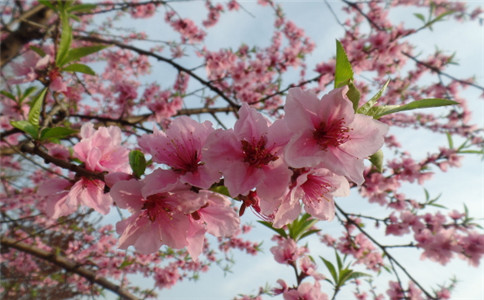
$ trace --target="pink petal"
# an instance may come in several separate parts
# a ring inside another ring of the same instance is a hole
[[[318,118],[316,113],[320,104],[317,96],[313,93],[305,91],[300,88],[291,88],[288,94],[284,110],[286,114],[285,114],[284,118],[289,129],[296,134],[309,128],[313,128]]]
[[[263,171],[257,168],[248,166],[242,161],[234,161],[230,164],[230,168],[228,168],[223,172],[224,176],[224,184],[228,189],[231,196],[234,197],[238,196],[239,194],[243,195],[247,195],[249,191],[256,187],[263,179]]]
[[[180,181],[203,189],[207,189],[211,187],[215,183],[219,181],[221,176],[217,170],[210,168],[205,165],[201,165],[203,166],[199,166],[197,172],[188,172],[180,177]]]
[[[315,217],[322,220],[331,220],[334,218],[335,214],[335,207],[334,202],[331,196],[329,195],[327,196],[322,198],[319,202],[313,201],[307,202],[309,201],[305,201],[305,211]]]
[[[377,152],[384,144],[384,137],[388,131],[388,125],[385,124],[365,115],[357,114],[351,124],[350,139],[339,147],[347,153],[359,158],[365,158]]]
[[[273,227],[280,228],[285,225],[290,223],[296,219],[300,215],[301,211],[301,206],[298,198],[295,194],[296,190],[292,190],[284,199],[282,203],[275,214],[273,223]]]
[[[230,130],[215,130],[207,139],[202,154],[208,168],[211,168],[218,171],[221,171],[231,167],[232,162],[237,161],[243,161],[243,154],[241,148],[241,143],[234,134],[233,130],[229,129]]]
[[[109,194],[104,194],[104,183],[100,180],[93,180],[84,178],[80,178],[82,179],[75,183],[71,192],[75,190],[75,196],[77,197],[77,201],[89,207],[94,209],[102,214],[107,214],[109,211],[112,204],[112,199]],[[73,188],[77,186],[77,190]]]
[[[117,223],[116,226],[117,233],[121,235],[118,242],[118,247],[121,249],[127,249],[131,244],[135,247],[137,251],[143,254],[147,254],[155,252],[160,248],[162,244],[160,230],[157,226],[157,224],[152,223],[148,218],[141,213],[137,213],[126,219]]]
[[[150,174],[145,177],[143,181],[142,194],[145,199],[149,196],[169,191],[173,189],[177,185],[178,181],[178,177],[173,171],[169,170],[156,169]]]
[[[202,194],[198,193],[188,190],[179,190],[166,196],[164,200],[167,205],[172,207],[182,214],[190,214],[198,210],[207,203],[206,197]]]
[[[267,134],[268,128],[268,121],[263,115],[258,112],[253,108],[249,107],[247,103],[243,103],[243,104],[239,111],[239,119],[236,123],[234,127],[234,132],[237,137],[241,140],[246,139],[249,141],[253,138],[259,139],[263,135]]]
[[[347,125],[354,121],[353,120],[355,115],[352,102],[347,98],[346,94],[348,90],[348,86],[344,86],[344,87],[333,90],[327,94],[322,97],[320,104],[317,111],[316,111],[320,119],[318,120],[325,122],[326,124],[331,123],[337,120],[343,119]]]
[[[163,243],[172,248],[180,249],[187,246],[187,235],[189,230],[190,224],[189,217],[183,214],[176,213],[168,217],[168,215],[164,213],[161,217],[157,217],[155,223],[157,223],[157,230],[159,230],[161,234],[161,238]]]
[[[119,181],[111,188],[110,193],[113,199],[117,206],[123,209],[128,209],[133,212],[141,210],[143,203],[143,198],[141,194],[142,183],[134,179],[127,181]]]
[[[357,185],[361,185],[364,181],[363,173],[364,171],[364,163],[362,159],[358,159],[351,155],[338,148],[332,148],[325,152],[323,161],[322,165],[326,168],[330,170],[338,175],[346,176],[349,180],[357,184]]]
[[[201,223],[191,220],[190,221],[190,228],[187,235],[187,242],[188,244],[186,248],[193,260],[197,261],[199,256],[202,252],[204,243],[205,235],[205,230]]]
[[[257,193],[261,200],[260,205],[262,212],[267,215],[271,215],[276,209],[279,206],[283,196],[287,191],[291,178],[292,172],[284,162],[280,159],[271,164],[270,168],[263,169],[264,174],[263,181],[257,185]]]
[[[54,178],[46,181],[41,184],[38,189],[37,194],[43,196],[48,196],[54,194],[62,193],[66,192],[66,189],[72,185],[69,181],[64,179],[58,178]]]
[[[217,237],[229,236],[235,233],[239,229],[240,223],[240,219],[232,207],[230,202],[225,196],[207,191],[199,191],[202,193],[208,198],[208,206],[202,208],[199,212],[204,222],[206,223],[207,231],[211,234]]]
[[[313,132],[309,130],[305,130],[298,135],[296,135],[290,140],[285,149],[284,155],[284,159],[290,167],[299,168],[315,166],[319,164],[323,161],[325,151],[321,151],[320,147],[317,143],[313,137]]]

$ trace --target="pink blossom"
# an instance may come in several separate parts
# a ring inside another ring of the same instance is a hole
[[[422,297],[422,291],[411,281],[410,280],[408,287],[408,299],[411,300],[421,300],[425,299]]]
[[[223,234],[231,233],[237,222],[230,218],[236,215],[229,216],[218,223],[228,226],[227,230],[220,229],[216,230],[217,225],[212,222],[208,212],[196,212],[202,208],[219,205],[217,198],[209,192],[196,193],[189,190],[187,186],[179,184],[171,171],[158,169],[153,173],[147,176],[144,181],[131,180],[117,182],[111,190],[111,194],[119,207],[130,210],[133,214],[128,218],[117,223],[116,230],[121,236],[119,240],[119,248],[125,249],[132,244],[138,252],[145,254],[155,252],[163,245],[178,249],[186,247],[192,257],[196,260],[203,246],[203,235],[206,229],[203,224],[194,220],[193,216],[199,220],[203,214],[203,221],[212,224],[206,226],[212,232]],[[212,201],[208,202],[207,197]]]
[[[291,222],[298,217],[301,211],[301,207],[298,200],[301,199],[304,205],[306,211],[314,217],[323,220],[332,220],[334,216],[335,212],[333,196],[345,196],[349,195],[349,182],[342,176],[336,175],[328,170],[323,168],[316,169],[295,169],[292,178],[292,187],[285,196],[274,217],[274,227],[279,228]]]
[[[270,248],[271,253],[274,255],[274,259],[278,262],[282,264],[291,264],[295,263],[300,256],[308,250],[303,247],[298,247],[296,243],[293,239],[276,237],[278,245]]]
[[[155,283],[157,287],[162,288],[170,288],[177,283],[181,276],[180,276],[177,266],[173,263],[171,263],[171,264],[164,268],[155,268],[154,271],[155,275],[154,276]]]
[[[283,293],[287,291],[288,289],[287,283],[283,280],[282,279],[278,279],[277,282],[280,286],[280,288],[274,288],[273,291],[275,295],[278,295]]]
[[[50,82],[49,87],[52,91],[57,92],[66,92],[67,90],[67,84],[63,77],[58,69],[55,68],[51,70],[50,69],[49,74]]]
[[[81,204],[94,209],[103,214],[107,214],[109,211],[112,204],[112,199],[109,194],[104,194],[105,183],[97,179],[90,179],[82,177],[82,178],[72,185],[69,181],[62,179],[52,179],[46,182],[39,187],[38,194],[47,198],[46,213],[52,218],[56,218],[70,214],[77,210],[78,206]]]
[[[81,128],[81,141],[73,147],[75,156],[85,163],[88,170],[96,172],[102,172],[106,171],[111,172],[123,172],[128,173],[130,170],[128,159],[129,150],[121,146],[121,130],[117,127],[113,126],[107,127],[99,127],[96,131],[92,123],[85,123]]]
[[[42,59],[36,52],[32,51],[27,51],[23,56],[22,54],[23,62],[15,62],[11,63],[13,74],[19,78],[12,79],[8,81],[11,84],[19,84],[34,81],[38,77],[37,70],[42,67],[39,61],[46,61],[45,66],[46,66],[50,56],[47,55]]]
[[[69,190],[72,185],[69,181],[59,178],[55,178],[47,181],[40,185],[37,192],[39,196],[46,197],[45,212],[50,218],[55,218],[72,213],[77,209],[77,203],[71,203],[67,202]]]
[[[317,265],[311,260],[309,256],[305,256],[300,259],[300,264],[301,272],[312,277],[317,280],[321,280],[324,279],[324,276],[316,271],[317,269]]]
[[[283,293],[284,300],[327,300],[328,296],[321,292],[321,288],[320,284],[317,280],[314,284],[307,282],[300,284],[297,289],[291,289]]]
[[[396,282],[390,281],[389,283],[390,287],[389,288],[386,292],[390,299],[394,300],[398,300],[406,298],[405,297],[405,295],[403,291],[401,286]]]
[[[240,4],[235,0],[230,0],[227,4],[228,9],[231,10],[236,10],[236,11],[240,9]]]
[[[437,292],[437,298],[440,299],[449,299],[451,298],[451,294],[449,290],[445,288],[442,288],[441,290]]]
[[[290,171],[280,157],[284,146],[287,141],[287,134],[283,124],[277,121],[269,127],[267,120],[254,109],[244,103],[239,111],[239,119],[235,124],[234,129],[214,131],[207,139],[206,145],[203,151],[203,155],[208,167],[220,171],[223,175],[225,185],[228,189],[231,196],[246,195],[255,187],[259,196],[262,200],[260,204],[263,212],[272,213],[278,203],[273,199],[278,199],[285,191],[290,179]]]
[[[171,25],[174,30],[180,33],[183,42],[197,43],[202,42],[206,34],[206,33],[198,28],[196,24],[190,19],[186,18],[183,19],[179,18],[174,18],[176,12],[170,11],[165,14],[165,21]]]
[[[384,136],[388,130],[388,126],[367,116],[354,113],[352,104],[346,95],[349,87],[345,87],[334,90],[319,100],[316,95],[297,88],[290,89],[285,108],[285,121],[293,136],[285,149],[285,159],[288,165],[295,168],[312,167],[320,164],[337,174],[345,176],[352,181],[358,184],[362,184],[364,180],[363,175],[364,166],[363,159],[375,153],[384,144]]]
[[[468,258],[470,264],[476,267],[479,266],[480,260],[484,253],[484,234],[479,234],[475,232],[469,232],[468,236],[465,236],[460,239],[460,243],[463,249],[464,256]]]
[[[48,153],[53,157],[64,160],[67,160],[70,156],[69,150],[64,146],[60,144],[46,144],[48,145],[44,145],[48,148]]]
[[[415,235],[415,239],[418,243],[417,246],[423,248],[424,252],[422,253],[421,258],[428,258],[434,261],[436,261],[444,265],[449,262],[455,252],[460,252],[461,248],[458,244],[456,239],[455,230],[451,228],[447,229],[440,229],[434,233],[428,229],[424,229]]]
[[[206,202],[200,209],[195,212],[191,213],[191,224],[189,232],[188,244],[187,249],[192,257],[196,258],[203,250],[205,232],[207,232],[217,237],[227,237],[233,235],[239,228],[240,224],[240,220],[228,199],[222,195],[204,190],[200,190],[199,194]]]
[[[206,224],[207,232],[217,237],[225,237],[233,235],[240,227],[240,220],[232,206],[230,200],[226,197],[220,194],[202,190],[198,193],[203,195],[207,201],[205,205],[200,208],[197,212],[197,214],[202,222]]]
[[[203,162],[202,149],[208,136],[213,130],[211,122],[207,121],[201,124],[185,116],[175,118],[166,132],[157,131],[153,134],[143,136],[139,139],[139,143],[142,149],[152,155],[155,162],[165,164],[171,167],[174,172],[178,175],[181,181],[198,187],[207,189],[214,183],[220,179],[220,175],[217,171],[209,167]]]

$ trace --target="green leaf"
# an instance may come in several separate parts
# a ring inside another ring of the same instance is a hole
[[[341,270],[343,267],[343,263],[340,256],[336,250],[335,249],[335,254],[337,261],[338,270]]]
[[[405,105],[399,106],[391,105],[387,106],[383,106],[373,107],[379,109],[374,116],[375,120],[385,115],[398,112],[411,110],[424,108],[428,108],[444,106],[455,105],[459,104],[459,103],[451,100],[435,98],[427,98],[429,99],[424,99],[412,102]]]
[[[330,273],[333,279],[335,284],[337,284],[338,280],[338,276],[335,268],[333,264],[327,260],[320,256],[321,260],[323,261]]]
[[[371,108],[370,109],[366,115],[371,116],[375,119],[377,119],[383,115],[386,111],[400,107],[399,105],[385,105],[381,106],[374,106]]]
[[[383,161],[383,152],[381,149],[377,151],[377,152],[370,156],[369,160],[379,173],[383,172],[382,171]]]
[[[125,259],[121,264],[119,267],[119,269],[122,269],[128,266],[133,264],[136,261],[133,259]]]
[[[0,95],[1,94],[11,99],[16,102],[17,100],[15,96],[9,92],[5,90],[1,90],[3,91],[0,91]]]
[[[449,149],[453,149],[454,147],[454,145],[452,137],[450,133],[448,132],[446,132],[446,134],[449,146]]]
[[[28,121],[33,125],[39,125],[39,122],[40,114],[45,96],[48,88],[44,88],[32,101],[30,105],[30,110],[28,116]]]
[[[73,61],[79,60],[81,58],[97,52],[103,49],[109,47],[105,45],[94,45],[96,46],[81,47],[69,50],[66,56],[62,62],[62,66],[69,63]]]
[[[306,213],[300,218],[295,220],[290,224],[287,225],[287,226],[289,230],[289,235],[293,240],[297,241],[302,238],[302,236],[306,231],[311,230],[311,227],[319,221],[316,219],[312,219],[310,215]]]
[[[33,46],[28,47],[39,55],[39,56],[43,57],[47,54],[40,48],[35,46]]]
[[[223,195],[230,197],[230,195],[227,187],[226,187],[222,185],[217,185],[219,186],[215,186],[211,188],[210,189],[210,190]]]
[[[357,113],[361,114],[368,115],[369,112],[371,108],[375,105],[386,89],[390,81],[390,79],[386,81],[386,82],[382,88],[367,102],[359,108],[358,107]]]
[[[35,125],[34,125],[29,122],[25,120],[20,120],[22,121],[12,121],[10,122],[12,126],[28,134],[34,138],[35,140],[38,136],[38,131],[39,127]]]
[[[429,27],[430,30],[431,28],[431,26],[435,23],[441,20],[445,17],[454,13],[455,12],[451,10],[446,12],[445,12],[441,14],[434,19],[432,20],[426,24],[425,23],[425,27]]]
[[[90,75],[96,75],[94,71],[88,66],[83,64],[72,64],[62,69],[63,71],[72,72],[79,72]]]
[[[53,128],[46,128],[41,131],[40,136],[40,140],[46,140],[59,139],[64,138],[78,131],[75,130],[70,128],[62,127],[55,127]]]
[[[23,94],[20,98],[19,100],[19,104],[22,104],[23,100],[32,94],[36,89],[36,87],[32,87],[34,86],[27,88]]]
[[[314,230],[309,230],[303,233],[299,238],[299,240],[300,240],[308,236],[321,231],[320,229],[312,229]]]
[[[69,20],[66,12],[65,11],[61,11],[60,15],[62,26],[61,40],[59,46],[57,50],[57,54],[55,62],[56,62],[56,66],[61,67],[66,63],[63,63],[63,62],[70,48],[70,47],[72,40],[72,29],[69,23]]]
[[[69,18],[74,20],[78,22],[81,22],[81,19],[77,16],[73,14],[69,14]]]
[[[50,8],[54,10],[55,11],[57,10],[49,0],[39,0],[38,2],[44,5],[45,6]]]
[[[342,269],[344,270],[340,270],[338,281],[338,286],[342,287],[350,278],[350,277],[353,272],[351,269]]]
[[[414,17],[415,16],[423,22],[425,23],[426,22],[425,19],[424,15],[423,15],[419,13],[414,13]]]
[[[437,207],[440,208],[447,209],[447,207],[443,205],[431,202],[426,205]]]
[[[352,273],[349,279],[355,279],[366,276],[371,277],[371,275],[366,273],[360,272],[352,272]]]
[[[337,47],[336,52],[336,57],[335,76],[335,80],[334,87],[337,88],[341,87],[347,84],[349,80],[353,79],[353,71],[344,49],[341,43],[337,39],[336,44]]]
[[[96,8],[96,4],[80,4],[72,6],[67,9],[67,12],[75,12],[73,11],[80,12],[88,12],[95,8]]]
[[[140,178],[140,176],[144,174],[146,167],[146,160],[144,154],[140,151],[138,150],[134,150],[129,153],[129,162],[131,167],[133,171],[133,175],[138,178]]]
[[[347,96],[353,104],[354,111],[356,112],[358,109],[360,97],[360,93],[359,91],[353,83],[353,82],[351,79],[348,84],[349,89],[346,95],[348,95]]]
[[[472,154],[484,154],[484,150],[464,150],[457,152],[460,153],[465,154],[463,153]]]
[[[285,231],[281,228],[274,228],[270,222],[264,221],[256,221],[259,223],[269,228],[277,233],[281,236],[285,238],[287,238],[288,237]]]
[[[424,189],[425,197],[426,201],[430,200],[430,195],[427,189],[425,187]]]

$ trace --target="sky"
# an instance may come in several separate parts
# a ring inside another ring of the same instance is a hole
[[[256,293],[259,287],[268,283],[274,286],[277,279],[284,278],[290,285],[295,281],[292,269],[275,262],[269,250],[275,243],[270,240],[272,233],[267,229],[257,226],[249,236],[255,241],[263,241],[263,253],[253,256],[235,252],[236,265],[232,268],[233,273],[225,275],[221,269],[214,267],[207,273],[202,274],[198,282],[186,281],[179,283],[170,289],[159,292],[160,299],[231,299],[239,293]],[[411,37],[411,41],[423,53],[423,57],[434,51],[436,45],[450,53],[457,52],[458,66],[452,66],[447,72],[457,77],[467,78],[472,75],[476,76],[477,84],[484,85],[484,27],[475,22],[466,25],[454,22],[443,22],[436,25],[433,31],[423,31]],[[438,172],[425,186],[433,197],[441,194],[441,202],[448,207],[461,210],[465,201],[473,217],[484,219],[484,170],[482,160],[476,156],[466,156],[462,163],[462,168],[452,169],[446,173]],[[456,259],[444,266],[420,260],[420,252],[406,249],[394,251],[412,274],[430,289],[441,283],[448,283],[453,274],[460,280],[451,299],[484,299],[484,267],[470,267],[466,262]],[[212,50],[228,46],[237,47],[243,41],[264,46],[269,46],[273,19],[270,10],[260,8],[251,1],[240,1],[245,10],[222,15],[220,23],[208,30],[207,45]],[[334,41],[343,35],[343,29],[339,26],[323,1],[283,1],[283,7],[287,17],[303,28],[306,32],[317,43],[317,48],[307,61],[309,70],[323,59],[335,56]],[[399,129],[390,129],[395,133],[402,144],[418,157],[424,157],[425,153],[436,149],[436,145],[447,146],[446,136],[435,135],[423,130]],[[469,87],[463,94],[469,101],[474,114],[473,119],[480,128],[484,127],[484,105],[482,99],[478,99],[481,93],[475,89]],[[365,214],[365,211],[384,210],[378,206],[365,204],[352,190],[352,196],[337,200],[338,204],[354,212]],[[153,25],[147,26],[138,21],[124,24],[125,27],[134,26],[147,29],[150,38],[167,40],[169,36],[160,24],[162,20],[154,18],[149,20]],[[206,16],[198,14],[204,3],[198,3],[180,3],[173,6],[184,16],[200,20]],[[412,13],[427,11],[412,8],[395,11],[391,15],[392,20],[401,21],[416,27],[420,25]],[[155,63],[152,77],[172,85],[173,79],[170,68]],[[313,239],[307,239],[312,253],[316,258],[319,254],[333,261],[333,253]],[[423,199],[424,194],[422,186],[408,184],[403,189],[405,194],[416,199]],[[337,234],[341,230],[336,221],[318,223],[324,232]],[[386,281],[391,277],[384,275],[376,281],[380,293],[387,289]],[[352,293],[353,285],[342,291],[337,299],[353,299]],[[339,9],[340,1],[328,1],[343,20],[344,16]],[[256,218],[247,213],[243,216],[243,221],[255,223]],[[331,290],[327,284],[322,287],[331,295]],[[140,286],[147,281],[139,279]],[[320,265],[319,271],[325,271],[324,267]],[[190,57],[184,60],[190,65]],[[469,4],[480,5],[478,1]],[[355,80],[365,80],[357,76]]]

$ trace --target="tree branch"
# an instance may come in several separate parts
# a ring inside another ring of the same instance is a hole
[[[45,33],[40,29],[47,25],[49,21],[54,14],[51,9],[39,4],[39,5],[33,7],[22,15],[17,20],[21,22],[17,30],[10,33],[1,43],[0,67],[2,67],[19,53],[23,46],[32,40],[42,38]]]
[[[431,295],[427,290],[423,288],[419,282],[396,260],[387,250],[385,246],[382,246],[379,242],[375,240],[375,238],[368,233],[360,226],[342,209],[335,203],[335,206],[339,212],[343,215],[348,222],[352,224],[362,233],[376,245],[380,248],[390,261],[399,267],[412,282],[414,282],[417,287],[425,294],[428,299],[437,299]]]
[[[74,35],[75,38],[81,40],[94,42],[99,43],[115,45],[120,48],[130,50],[138,53],[144,55],[152,57],[156,59],[167,63],[178,70],[178,71],[186,73],[190,76],[198,81],[203,85],[207,87],[214,92],[220,96],[236,111],[241,107],[237,104],[231,99],[222,91],[218,88],[214,86],[208,81],[202,78],[196,74],[191,70],[186,68],[170,59],[167,58],[146,50],[129,45],[127,45],[121,42],[113,40],[108,40],[97,37],[77,35]]]
[[[402,52],[402,54],[414,61],[416,63],[420,65],[424,66],[433,71],[452,80],[453,80],[465,85],[469,85],[481,90],[484,91],[484,87],[481,86],[469,81],[459,79],[453,76],[443,72],[439,69],[419,60],[410,54],[406,52]]]
[[[80,266],[76,263],[64,257],[46,251],[25,243],[23,242],[18,242],[14,239],[8,237],[2,236],[0,240],[1,247],[10,247],[44,260],[63,268],[68,271],[76,274],[115,293],[123,299],[129,299],[138,300],[138,298],[130,293],[130,292],[102,277],[100,277],[95,273]]]
[[[45,162],[52,163],[62,168],[67,169],[76,173],[77,175],[90,178],[98,179],[104,181],[104,176],[102,173],[98,173],[90,171],[78,165],[72,164],[67,161],[53,157],[39,149],[38,147],[25,144],[21,147],[21,151],[28,153],[34,154],[44,159]]]

